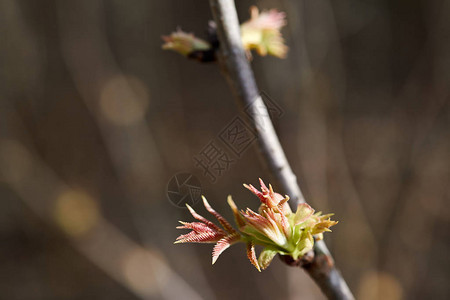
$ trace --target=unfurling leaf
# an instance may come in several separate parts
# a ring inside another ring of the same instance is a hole
[[[311,216],[314,212],[314,211],[309,205],[305,203],[302,203],[297,206],[297,210],[294,217],[294,224],[297,225],[303,222]]]
[[[260,267],[256,258],[256,255],[254,246],[253,242],[248,242],[247,245],[247,256],[250,261],[255,267],[260,273],[261,271]]]
[[[239,241],[240,239],[240,235],[236,232],[221,239],[217,242],[213,249],[212,260],[212,264],[214,264],[217,260],[221,253],[224,251],[233,244]]]
[[[168,36],[163,36],[162,39],[166,42],[162,46],[163,49],[168,50],[172,50],[186,56],[195,51],[202,51],[210,49],[211,45],[206,41],[198,38],[193,35],[195,34],[183,32],[180,28],[177,31],[172,33]]]
[[[251,19],[241,25],[241,34],[244,48],[248,50],[256,50],[260,56],[271,55],[281,58],[285,57],[288,49],[284,42],[284,40],[280,31],[282,27],[286,25],[285,14],[274,9],[267,11],[262,11],[261,14],[256,6],[250,7]]]
[[[338,223],[329,219],[333,214],[323,215],[319,212],[314,214],[314,210],[307,204],[299,204],[294,214],[287,204],[289,197],[274,192],[272,186],[267,187],[260,178],[261,191],[250,185],[243,185],[259,198],[261,202],[258,212],[249,209],[239,210],[230,195],[228,199],[228,203],[234,215],[238,230],[234,229],[228,221],[211,207],[207,200],[203,196],[203,203],[207,211],[218,220],[222,228],[195,212],[188,204],[189,213],[200,222],[179,222],[183,225],[176,227],[180,229],[191,229],[189,233],[179,236],[175,243],[216,243],[212,255],[212,263],[214,264],[222,253],[232,245],[238,242],[245,242],[248,258],[258,271],[263,270],[268,267],[276,254],[289,255],[295,260],[299,259],[312,249],[314,245],[314,239],[319,240],[323,238],[323,232],[332,231],[328,228]],[[264,247],[258,259],[256,258],[255,245],[260,245]]]
[[[276,250],[268,248],[265,248],[260,254],[260,255],[258,259],[258,263],[259,265],[263,270],[267,268],[270,264],[273,259],[278,252]]]

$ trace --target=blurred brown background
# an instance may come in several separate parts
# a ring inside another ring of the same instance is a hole
[[[271,181],[251,146],[213,184],[195,165],[193,159],[237,114],[236,104],[217,66],[189,61],[174,53],[161,50],[161,36],[179,27],[202,37],[211,15],[207,1],[112,1],[0,0],[0,299],[324,299],[312,282],[301,270],[289,268],[276,259],[269,269],[259,274],[247,260],[242,244],[231,248],[211,267],[211,245],[172,245],[179,232],[175,228],[178,220],[192,220],[187,211],[169,203],[165,190],[171,177],[181,171],[194,173],[201,182],[203,192],[218,211],[231,218],[225,199],[231,193],[239,206],[257,208],[257,200],[241,187],[244,182],[256,184],[258,177]],[[275,125],[307,200],[318,210],[335,213],[340,223],[325,238],[353,292],[360,299],[449,299],[449,183],[450,1],[437,0],[338,0],[237,1],[241,22],[249,18],[248,8],[255,3],[259,8],[276,8],[287,12],[288,26],[282,30],[290,49],[287,59],[255,57],[252,63],[259,87],[285,111]],[[198,212],[207,215],[201,205],[195,206]]]

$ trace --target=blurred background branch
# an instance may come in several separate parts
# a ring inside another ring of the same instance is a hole
[[[13,191],[19,196],[26,206],[42,220],[58,229],[58,233],[62,233],[79,252],[97,267],[126,288],[140,299],[179,299],[185,297],[196,299],[202,299],[192,288],[169,267],[163,254],[158,250],[142,247],[133,241],[103,217],[96,200],[82,189],[72,188],[68,186],[51,170],[35,156],[15,136],[11,136],[7,139],[2,137],[0,151],[0,180],[8,184]],[[10,110],[8,119],[14,119],[14,113]],[[20,120],[15,119],[17,128],[21,128]]]

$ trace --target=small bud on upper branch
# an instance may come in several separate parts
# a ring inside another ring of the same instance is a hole
[[[286,25],[286,17],[284,12],[280,12],[275,9],[260,12],[256,6],[252,6],[250,9],[251,18],[241,25],[241,34],[243,46],[247,52],[250,59],[251,57],[251,50],[255,50],[259,55],[263,56],[270,55],[281,58],[285,58],[288,48],[285,44],[280,29]],[[162,37],[165,42],[161,48],[175,51],[187,57],[195,59],[204,62],[216,61],[215,52],[219,45],[215,32],[214,22],[210,22],[208,29],[208,41],[196,37],[191,33],[184,32],[179,29],[168,36]]]

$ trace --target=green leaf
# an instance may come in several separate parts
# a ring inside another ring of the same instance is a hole
[[[302,234],[301,238],[295,250],[293,251],[292,256],[295,259],[297,259],[305,254],[313,248],[314,242],[313,236],[312,236],[310,232],[304,231]]]
[[[261,253],[258,259],[258,263],[259,265],[263,270],[267,268],[270,264],[273,259],[278,252],[278,251],[268,247],[266,247]]]
[[[314,209],[312,209],[309,205],[305,203],[302,203],[297,206],[297,210],[294,217],[294,224],[297,225],[304,222],[314,213]]]

